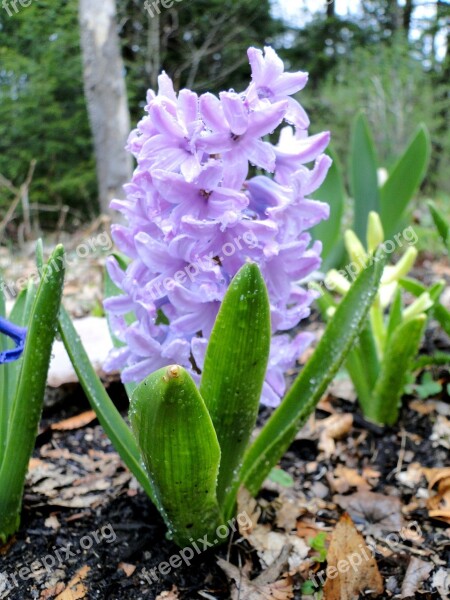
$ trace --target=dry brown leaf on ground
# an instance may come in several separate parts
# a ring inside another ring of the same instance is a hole
[[[234,583],[231,594],[231,600],[291,600],[294,596],[293,585],[291,577],[286,572],[288,565],[288,558],[290,554],[290,548],[286,546],[271,566],[254,579],[250,580],[246,573],[246,569],[241,569],[224,560],[219,558],[217,562],[219,566]]]
[[[337,495],[333,497],[333,501],[350,514],[351,518],[358,524],[364,524],[368,530],[374,535],[380,537],[385,533],[397,532],[401,530],[404,524],[401,510],[402,506],[399,498],[380,494],[363,490],[348,496]]]
[[[60,582],[54,586],[45,589],[40,593],[39,600],[52,600],[56,596],[64,591],[66,587],[64,583]]]
[[[297,522],[297,535],[307,541],[312,538],[316,536],[320,533],[326,533],[328,539],[330,534],[327,529],[318,526],[317,524],[310,520],[305,518]]]
[[[86,587],[83,583],[90,571],[90,566],[85,565],[79,569],[74,576],[69,582],[65,590],[61,593],[56,596],[55,600],[80,600],[87,597],[88,591]]]
[[[316,422],[316,427],[319,433],[319,442],[318,446],[320,450],[322,450],[327,458],[331,457],[334,453],[336,449],[335,441],[343,437],[349,433],[353,424],[353,415],[349,414],[334,414],[327,418]]]
[[[239,526],[241,535],[245,538],[256,551],[263,564],[269,567],[276,561],[284,547],[288,546],[291,550],[288,558],[289,568],[291,575],[299,570],[307,557],[310,549],[308,545],[294,533],[288,532],[285,533],[273,531],[272,526],[268,524],[259,524],[258,520],[261,512],[256,501],[245,488],[241,488],[238,495],[238,514],[246,514],[249,522],[251,520],[251,526]]]
[[[332,491],[342,494],[348,492],[351,488],[364,489],[369,490],[372,485],[364,476],[359,474],[357,470],[342,465],[338,465],[331,474],[331,472],[327,472],[327,479]]]
[[[98,504],[104,504],[111,496],[118,495],[131,477],[130,473],[124,470],[122,461],[116,453],[95,452],[81,455],[71,452],[67,449],[55,449],[48,445],[43,445],[40,450],[40,459],[31,459],[27,476],[27,493],[31,493],[46,497],[46,502],[54,506],[60,506],[74,508],[86,508]]]
[[[118,569],[122,570],[125,573],[126,577],[131,577],[136,570],[136,565],[131,564],[123,562],[118,563]]]
[[[275,521],[278,528],[283,529],[288,532],[296,529],[297,520],[305,511],[295,498],[284,495],[281,495],[274,504],[276,508],[276,514]]]
[[[257,524],[261,514],[261,510],[256,500],[245,487],[242,486],[239,490],[237,496],[238,514],[246,514],[246,521],[245,525],[238,520],[239,531],[242,536],[245,537],[254,530],[253,529]]]
[[[450,468],[424,468],[423,471],[428,481],[430,492],[437,484],[437,494],[429,498],[427,502],[427,507],[429,511],[429,517],[444,521],[444,522],[450,524]]]
[[[441,567],[433,576],[432,583],[433,588],[438,592],[443,600],[448,600],[450,593],[450,574],[448,570]]]
[[[430,440],[443,447],[450,449],[450,419],[447,418],[441,415],[438,415],[435,424],[434,424],[432,433],[430,436]]]
[[[396,480],[402,484],[410,488],[413,488],[420,484],[423,474],[423,469],[419,462],[414,462],[409,464],[406,471],[402,471],[396,474]]]
[[[50,425],[50,429],[57,431],[69,431],[73,430],[80,429],[93,422],[97,417],[94,411],[90,410],[79,414],[75,416]]]
[[[412,597],[415,597],[416,592],[418,592],[421,584],[428,579],[434,568],[434,564],[420,560],[416,557],[411,557],[404,579],[401,590],[401,598],[404,599]]]
[[[324,600],[355,600],[363,592],[378,596],[383,593],[384,585],[377,564],[362,536],[357,530],[349,515],[345,513],[338,522],[332,535],[331,541],[327,556],[327,577],[324,587]]]
[[[57,531],[61,528],[61,524],[58,519],[56,515],[53,514],[51,515],[45,519],[44,523],[45,527],[46,527],[55,531]]]
[[[179,597],[179,592],[176,586],[174,585],[170,591],[164,591],[156,597],[156,600],[179,600],[180,596]]]

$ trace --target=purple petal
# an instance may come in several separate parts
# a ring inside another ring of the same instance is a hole
[[[200,96],[199,104],[201,116],[207,127],[213,131],[222,132],[228,130],[223,112],[223,108],[219,99],[211,93],[207,93]]]
[[[262,137],[273,132],[276,128],[284,119],[288,105],[287,101],[281,101],[250,113],[249,118],[248,130],[246,135],[258,138]]]
[[[247,130],[249,122],[249,115],[241,98],[238,94],[229,92],[224,92],[220,94],[224,115],[230,127],[232,133],[239,136],[245,133]]]

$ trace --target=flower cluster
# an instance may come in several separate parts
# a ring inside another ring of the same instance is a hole
[[[132,181],[126,187],[126,200],[114,200],[111,206],[126,217],[129,224],[113,226],[113,237],[117,247],[132,260],[124,272],[112,257],[108,264],[109,275],[124,294],[105,300],[115,335],[124,342],[124,346],[113,351],[104,367],[110,370],[122,369],[123,382],[139,381],[158,368],[174,363],[186,366],[197,380],[201,372],[208,339],[225,292],[232,278],[248,259],[258,264],[267,284],[271,305],[273,341],[262,401],[269,405],[277,405],[285,391],[284,375],[311,341],[310,334],[301,333],[293,339],[286,333],[308,315],[314,294],[297,284],[320,266],[321,243],[313,241],[307,230],[329,216],[329,205],[305,198],[319,188],[327,173],[331,160],[323,153],[329,141],[329,132],[308,137],[309,120],[301,105],[291,96],[301,90],[307,82],[307,73],[285,73],[283,63],[272,48],[266,47],[264,52],[251,47],[248,52],[252,73],[251,83],[245,92],[227,91],[216,96],[209,93],[199,96],[186,88],[176,94],[167,74],[160,75],[158,94],[148,91],[146,115],[130,135],[128,147],[138,162]],[[266,140],[283,122],[287,123],[276,146]],[[137,319],[130,325],[124,317],[132,311]]]

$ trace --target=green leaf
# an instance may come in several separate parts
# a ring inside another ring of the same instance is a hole
[[[322,253],[323,264],[322,269],[326,271],[337,263],[331,257],[338,244],[340,238],[342,238],[341,226],[346,196],[345,192],[344,179],[341,166],[337,155],[331,149],[327,151],[333,161],[323,185],[315,192],[315,198],[328,203],[330,206],[330,217],[312,229],[312,234],[315,239],[322,241],[323,246]],[[327,264],[329,260],[331,264]]]
[[[450,335],[450,313],[438,300],[441,290],[442,284],[438,283],[430,288],[430,295],[435,304],[428,312],[432,316],[439,322],[442,328],[449,337]],[[419,282],[410,278],[403,278],[399,280],[400,285],[406,290],[418,298],[423,293],[427,291],[427,288]]]
[[[450,252],[450,223],[444,216],[437,208],[434,202],[430,201],[427,203],[436,227],[448,251]]]
[[[427,372],[423,374],[421,379],[420,384],[416,384],[412,386],[414,391],[418,394],[421,399],[426,399],[430,397],[434,396],[440,393],[443,389],[442,384],[434,380],[431,373]]]
[[[305,366],[280,405],[271,416],[245,455],[239,481],[252,493],[256,494],[267,475],[277,463],[294,439],[297,432],[312,412],[352,347],[365,321],[378,289],[385,262],[385,258],[377,254],[367,269],[363,270],[337,308],[334,316],[329,323],[314,353]]]
[[[308,581],[303,582],[301,586],[301,591],[302,595],[312,596],[317,590],[317,586],[316,585],[312,580],[308,580]]]
[[[127,466],[136,478],[150,498],[154,500],[154,493],[146,473],[141,464],[140,452],[131,431],[110,398],[92,365],[70,318],[65,309],[61,307],[58,322],[59,333],[85,393],[103,428],[117,451]]]
[[[6,443],[8,425],[13,406],[24,356],[23,355],[17,360],[0,367],[3,372],[3,401],[0,407],[0,465],[1,463],[1,455],[4,451]],[[36,295],[37,289],[34,283],[30,280],[27,287],[20,292],[10,314],[10,321],[25,328],[29,323],[31,312]]]
[[[367,323],[359,335],[358,344],[363,360],[364,370],[364,374],[368,381],[370,387],[373,388],[378,378],[380,369],[380,362],[377,349],[376,344],[371,326]]]
[[[216,496],[216,486],[220,461],[220,448],[211,419],[203,399],[189,373],[177,364],[159,370],[152,374],[136,387],[131,400],[130,413],[131,426],[156,492],[156,504],[167,524],[170,536],[181,546],[188,545],[190,539],[206,535],[211,536],[219,524],[223,522]],[[210,538],[211,543],[219,542]]]
[[[248,264],[243,266],[232,281],[225,295],[208,344],[200,388],[200,393],[205,402],[215,429],[221,450],[221,459],[217,491],[219,503],[223,502],[240,466],[257,418],[270,349],[271,331],[269,299],[264,281],[256,264]]]
[[[319,557],[314,557],[316,561],[321,563],[325,561],[327,556],[327,544],[326,546],[327,532],[320,532],[314,537],[309,539],[308,543],[312,549],[319,553]]]
[[[431,153],[431,144],[429,134],[426,126],[422,124],[412,138],[407,148],[392,169],[387,180],[380,190],[380,215],[387,240],[398,231],[399,222],[409,203],[423,180],[427,170]]]
[[[33,303],[28,324],[28,330],[20,373],[10,414],[5,452],[0,470],[0,539],[4,541],[16,531],[19,523],[22,494],[29,460],[33,450],[43,403],[47,375],[64,281],[64,250],[62,246],[57,246],[43,272],[37,293]]]
[[[295,482],[291,475],[282,469],[275,466],[269,473],[268,478],[273,482],[282,486],[283,487],[290,488],[294,486]]]
[[[358,397],[358,401],[364,413],[367,406],[370,404],[372,388],[367,375],[364,355],[363,355],[359,344],[356,344],[349,352],[345,363],[345,367],[350,377]]]
[[[390,310],[387,328],[386,339],[386,343],[388,343],[394,332],[401,323],[402,321],[403,306],[402,295],[400,288],[397,288],[394,297]]]
[[[354,202],[354,225],[353,229],[360,240],[365,240],[369,211],[380,212],[380,203],[378,181],[376,152],[372,136],[370,131],[368,122],[364,114],[360,113],[356,118],[353,125],[351,144],[350,169],[351,179],[351,189]]]
[[[413,370],[415,371],[420,370],[428,366],[434,366],[432,365],[441,366],[450,366],[450,353],[442,352],[436,352],[431,355],[425,354],[418,357],[414,363]]]
[[[398,418],[401,397],[412,367],[413,361],[418,352],[423,335],[427,319],[426,315],[420,315],[400,325],[393,334],[386,348],[378,381],[373,392],[373,397],[370,406],[366,408],[365,415],[369,420],[382,425],[394,425]]]

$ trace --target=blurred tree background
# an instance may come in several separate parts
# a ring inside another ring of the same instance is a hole
[[[310,71],[310,85],[299,97],[310,114],[315,131],[329,128],[342,162],[346,162],[351,120],[362,109],[371,122],[381,163],[388,168],[419,122],[424,121],[430,129],[434,149],[432,166],[423,193],[435,194],[437,190],[450,193],[448,174],[450,100],[449,95],[450,68],[449,43],[450,4],[448,0],[374,0],[299,2],[293,3],[286,0],[177,0],[172,7],[150,14],[142,0],[116,0],[118,34],[120,38],[131,120],[133,124],[142,116],[146,89],[155,86],[158,73],[164,68],[173,78],[178,88],[186,86],[200,92],[225,88],[244,89],[249,72],[245,49],[250,45],[272,44],[291,69],[301,69]],[[78,20],[78,0],[34,0],[28,8],[0,8],[0,174],[18,188],[25,179],[32,160],[37,162],[29,193],[30,205],[46,227],[55,227],[63,206],[70,206],[69,223],[74,226],[81,221],[92,219],[98,211],[94,150],[83,88],[83,73]],[[4,216],[15,194],[0,181],[0,221]],[[352,4],[354,9],[345,14],[342,10],[344,4]]]

